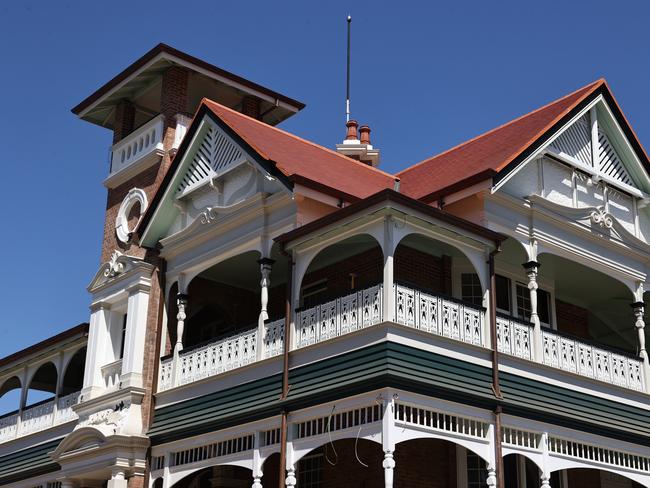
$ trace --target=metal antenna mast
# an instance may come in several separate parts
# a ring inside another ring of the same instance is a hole
[[[346,122],[350,121],[350,44],[351,22],[352,18],[349,14],[347,17],[347,62],[346,85]]]

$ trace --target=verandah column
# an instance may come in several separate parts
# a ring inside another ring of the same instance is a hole
[[[394,476],[395,462],[394,458],[395,446],[394,433],[395,417],[394,413],[395,409],[394,395],[389,392],[383,402],[382,437],[382,446],[384,453],[384,458],[382,464],[384,471],[384,488],[392,488],[394,483]]]
[[[642,363],[644,379],[644,388],[646,392],[650,392],[650,367],[648,355],[646,348],[645,337],[645,327],[644,314],[645,306],[643,300],[644,288],[642,283],[639,283],[635,295],[636,301],[630,306],[632,306],[635,319],[635,326],[637,333],[638,353]]]
[[[267,309],[269,298],[269,289],[271,284],[270,279],[270,274],[275,261],[267,257],[259,259],[258,263],[260,266],[261,277],[260,286],[260,293],[261,309],[258,321],[257,344],[257,359],[260,360],[264,358],[264,345],[265,321],[269,318]]]
[[[394,321],[395,309],[394,302],[395,294],[393,289],[394,287],[394,237],[392,216],[385,216],[384,225],[383,254],[383,321]]]
[[[540,264],[536,261],[530,261],[523,264],[528,278],[528,285],[530,301],[530,320],[534,328],[533,338],[534,356],[534,360],[538,362],[543,362],[542,345],[543,344],[542,337],[541,324],[538,313],[538,306],[537,293],[538,285],[537,281]]]

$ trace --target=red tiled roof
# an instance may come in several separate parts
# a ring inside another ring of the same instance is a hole
[[[558,100],[463,143],[438,155],[423,161],[402,171],[396,175],[401,179],[401,191],[414,198],[422,199],[463,180],[483,175],[487,178],[491,174],[497,173],[504,168],[587,97],[606,83],[604,79],[600,79]]]
[[[235,132],[263,158],[273,163],[285,175],[296,182],[305,184],[314,183],[323,187],[327,187],[357,198],[365,198],[385,188],[393,188],[395,176],[337,153],[331,150],[237,112],[205,98],[202,103]]]

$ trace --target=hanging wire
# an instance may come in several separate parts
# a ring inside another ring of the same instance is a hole
[[[331,445],[335,458],[334,462],[330,461],[328,453],[327,444],[325,446],[325,459],[330,465],[335,466],[338,462],[338,455],[334,446],[333,441],[331,435],[330,427],[330,423],[336,407],[336,405],[333,405],[326,425],[329,441],[329,445]]]

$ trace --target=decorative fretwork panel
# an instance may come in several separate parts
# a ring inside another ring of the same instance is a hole
[[[192,382],[246,365],[256,360],[257,329],[251,329],[187,352],[180,352],[177,384],[184,384]]]
[[[332,411],[331,415],[315,418],[294,424],[296,438],[300,439],[324,434],[378,422],[382,421],[382,409],[380,405],[374,405],[341,412]]]
[[[194,156],[190,162],[183,178],[177,189],[177,194],[187,193],[207,179],[218,174],[226,168],[243,159],[243,153],[240,147],[230,140],[222,131],[212,124],[208,124],[207,128],[200,143],[199,143]]]
[[[643,390],[643,385],[640,360],[582,342],[577,339],[561,336],[550,331],[542,331],[543,360],[544,364],[566,371],[620,386],[640,391]]]
[[[556,152],[568,155],[578,160],[586,165],[591,166],[591,136],[589,124],[588,115],[584,115],[555,139],[551,146]]]
[[[297,347],[303,347],[344,335],[362,328],[371,326],[380,323],[382,319],[382,285],[376,285],[307,309],[298,311],[296,317],[297,329]]]
[[[476,345],[483,346],[484,310],[469,304],[444,297],[430,294],[400,285],[395,285],[395,319],[397,323],[427,332]]]
[[[489,424],[484,421],[437,411],[430,409],[413,406],[398,402],[395,405],[395,420],[396,424],[414,425],[429,430],[450,432],[454,434],[469,437],[484,439],[487,437],[489,430]]]
[[[171,466],[179,466],[216,458],[240,453],[252,450],[254,447],[254,435],[251,434],[210,444],[171,453]]]
[[[532,351],[532,344],[533,330],[531,326],[525,323],[509,317],[497,316],[497,345],[500,352],[524,359],[531,360],[533,356]]]
[[[643,456],[618,450],[611,449],[576,441],[550,436],[548,439],[548,449],[550,453],[554,454],[589,461],[626,469],[640,471],[646,473],[650,473],[650,458]]]
[[[538,433],[510,427],[502,427],[501,432],[501,438],[504,445],[520,447],[530,449],[541,450],[542,434]]]

